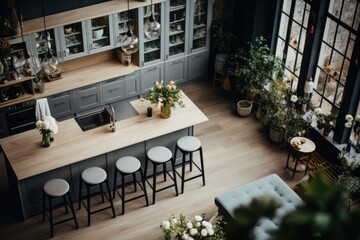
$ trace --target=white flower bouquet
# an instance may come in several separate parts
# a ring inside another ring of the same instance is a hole
[[[55,118],[54,118],[50,116],[45,116],[43,120],[39,120],[36,122],[36,126],[37,130],[39,130],[41,134],[50,133],[57,134],[58,132],[58,127]]]
[[[204,216],[197,215],[192,219],[189,218],[182,214],[181,213],[177,219],[174,215],[167,220],[162,222],[160,227],[164,235],[164,239],[169,240],[198,240],[202,239],[215,240],[225,239],[225,234],[223,230],[223,226],[222,218],[217,215],[213,216],[209,221],[205,221]]]

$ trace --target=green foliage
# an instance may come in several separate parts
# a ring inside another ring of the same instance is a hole
[[[250,45],[249,51],[245,53],[244,57],[245,57],[244,65],[240,67],[239,71],[236,73],[238,78],[237,84],[237,88],[240,92],[245,88],[252,90],[256,90],[261,88],[269,81],[282,78],[283,74],[283,65],[281,60],[274,55],[271,55],[268,47],[264,38],[260,36],[253,41]]]
[[[228,25],[223,22],[224,21],[218,20],[214,20],[213,23],[212,39],[214,48],[217,52],[222,53],[229,54],[231,50],[231,42],[236,38],[233,34],[228,28]]]

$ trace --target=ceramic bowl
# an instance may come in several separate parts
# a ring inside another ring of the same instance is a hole
[[[64,30],[66,34],[70,34],[72,32],[72,28],[70,26],[69,28],[65,28]]]
[[[93,38],[98,39],[96,38],[101,38],[103,36],[104,30],[105,29],[100,29],[96,30],[93,30],[92,33]]]

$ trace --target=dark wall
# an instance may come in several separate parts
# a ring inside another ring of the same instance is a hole
[[[95,4],[109,1],[109,0],[13,0],[14,5],[17,12],[19,12],[19,8],[20,6],[20,11],[23,17],[23,20],[29,20],[35,18],[42,17],[42,8],[41,3],[43,1],[44,5],[44,9],[45,15],[49,15],[70,10],[87,6]],[[0,0],[0,16],[8,16],[9,12],[7,1],[9,0]]]

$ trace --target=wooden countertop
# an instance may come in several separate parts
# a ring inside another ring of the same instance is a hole
[[[74,119],[71,119],[58,123],[59,131],[55,136],[55,140],[49,148],[45,148],[41,146],[41,136],[38,130],[35,129],[15,135],[0,139],[0,144],[19,181],[45,172],[72,164],[103,154],[154,138],[182,129],[208,121],[208,119],[187,96],[183,94],[186,107],[182,108],[177,107],[172,113],[171,117],[167,119],[160,118],[158,109],[147,101],[141,99],[130,102],[139,115],[134,117],[123,120],[116,123],[116,132],[112,132],[108,124],[85,132],[82,131]],[[153,106],[153,117],[147,117],[146,110],[148,106]]]

